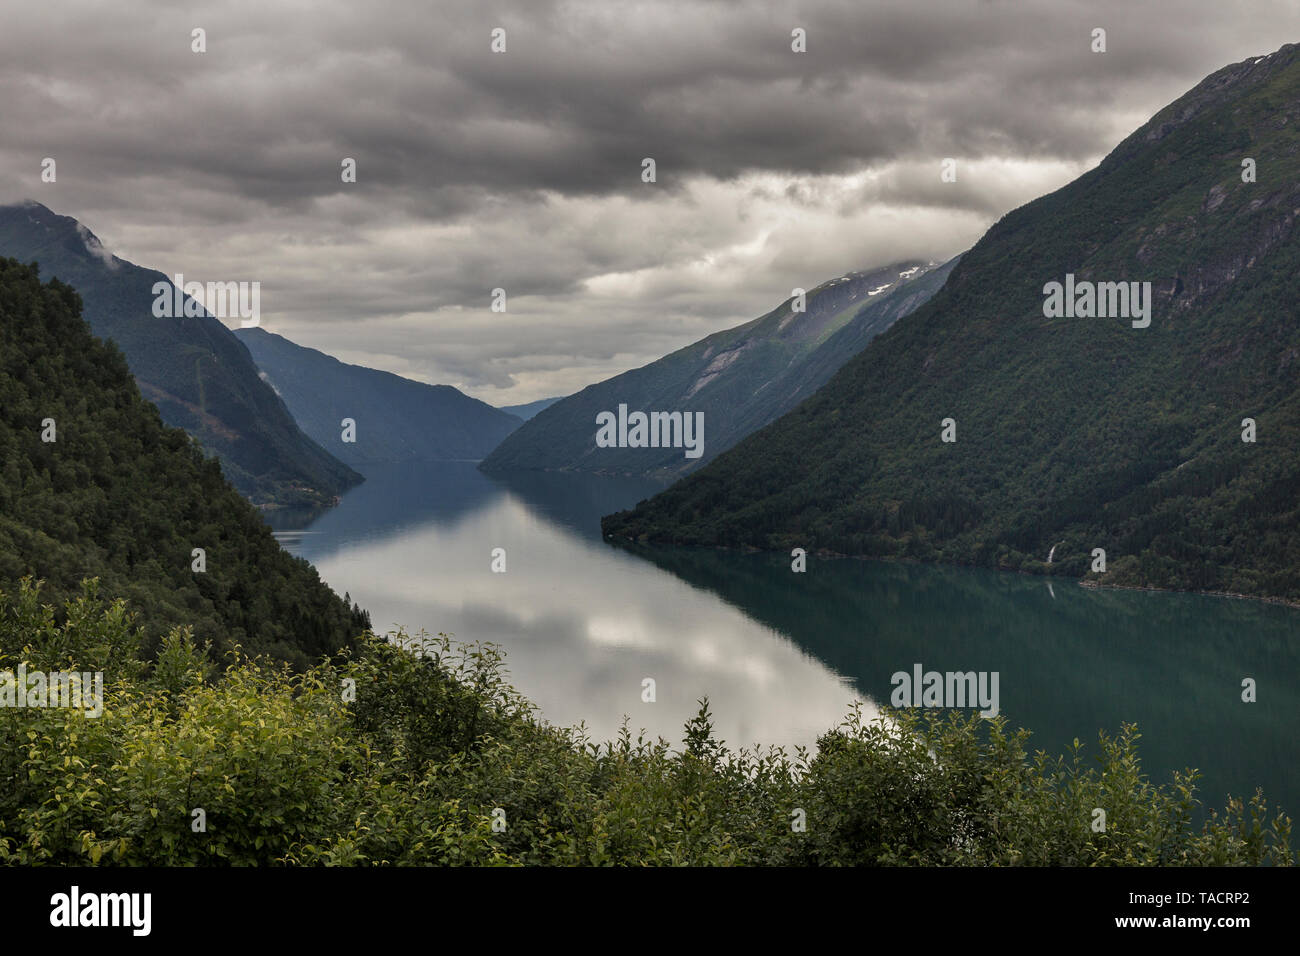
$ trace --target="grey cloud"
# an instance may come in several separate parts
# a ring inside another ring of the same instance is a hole
[[[289,337],[422,379],[448,381],[499,403],[528,401],[646,362],[689,341],[768,310],[796,285],[810,287],[834,274],[908,257],[941,258],[962,250],[1005,211],[1073,178],[1157,109],[1220,66],[1271,50],[1300,34],[1300,10],[1284,0],[1242,9],[1207,0],[1135,4],[1128,0],[983,2],[816,0],[806,3],[504,0],[500,3],[317,0],[308,8],[219,1],[186,11],[162,0],[107,8],[95,0],[69,0],[8,17],[0,34],[0,201],[30,196],[86,223],[118,255],[167,272],[262,279],[265,310]],[[491,327],[486,298],[499,285],[511,295],[512,311]],[[936,169],[944,156],[959,160],[959,182],[941,185]],[[39,162],[46,155],[59,160],[58,184],[39,183]],[[1089,52],[1089,33],[1097,25],[1109,31],[1106,54]],[[489,53],[489,31],[507,29],[508,53]],[[358,160],[358,184],[339,181],[344,156]],[[207,29],[208,53],[190,52],[190,29]],[[658,184],[639,181],[644,156],[658,161]],[[790,52],[790,29],[808,32],[808,53]]]

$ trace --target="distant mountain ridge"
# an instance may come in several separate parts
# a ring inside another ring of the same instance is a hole
[[[807,401],[703,469],[638,507],[603,520],[605,534],[639,541],[905,557],[1085,576],[1090,583],[1199,590],[1300,599],[1300,236],[1300,48],[1290,45],[1217,71],[1124,140],[1095,168],[1061,189],[1006,214],[963,258],[940,294],[881,336]],[[1149,283],[1154,302],[1149,328],[1127,316],[1054,318],[1046,313],[1053,286],[1072,276],[1084,283]]]
[[[81,294],[84,315],[95,335],[113,341],[122,351],[142,393],[158,407],[166,424],[185,429],[221,461],[224,473],[237,490],[258,504],[322,505],[361,480],[361,476],[313,442],[298,427],[284,404],[260,377],[248,351],[222,322],[212,316],[161,318],[153,316],[154,284],[171,278],[108,254],[94,234],[72,217],[58,215],[37,202],[0,206],[0,255],[39,264],[43,278],[58,278]]]
[[[516,405],[499,406],[500,410],[516,416],[524,421],[529,420],[541,411],[561,400],[565,396],[558,396]]]
[[[384,371],[348,364],[317,350],[302,346],[262,328],[239,329],[235,334],[248,350],[266,380],[281,396],[301,428],[320,445],[351,466],[363,471],[367,463],[481,459],[522,423],[519,418],[471,397],[450,386],[421,383]],[[342,420],[351,419],[355,424],[352,443],[343,440]]]
[[[780,416],[819,388],[839,367],[899,318],[925,302],[945,281],[956,260],[942,264],[909,261],[837,277],[806,293],[803,312],[796,311],[794,297],[760,318],[711,335],[650,364],[597,383],[546,408],[508,438],[481,464],[485,471],[532,470],[567,470],[671,478],[699,467],[753,431]],[[702,456],[687,459],[680,448],[596,447],[597,414],[617,411],[624,404],[629,410],[702,413],[705,430]]]

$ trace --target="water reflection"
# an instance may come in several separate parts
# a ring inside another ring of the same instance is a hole
[[[856,560],[810,560],[806,574],[794,575],[785,556],[636,548],[636,554],[707,590],[793,640],[875,699],[889,701],[891,675],[920,661],[928,671],[999,671],[1001,711],[1014,723],[1033,729],[1033,746],[1058,754],[1076,737],[1094,746],[1098,729],[1117,731],[1123,721],[1138,723],[1145,770],[1157,781],[1166,781],[1171,769],[1199,768],[1204,800],[1219,807],[1228,793],[1250,796],[1256,786],[1293,813],[1300,808],[1300,779],[1295,732],[1300,725],[1300,611],[1260,602],[1182,594],[1086,589],[1074,583],[984,570]],[[1259,687],[1257,703],[1242,701],[1242,679],[1253,678]]]
[[[659,487],[643,481],[538,474],[491,480],[465,462],[377,469],[333,511],[308,526],[309,534],[278,533],[287,548],[313,562],[325,580],[369,609],[375,627],[452,633],[457,639],[493,641],[505,646],[511,678],[553,724],[585,724],[598,740],[616,735],[625,714],[633,727],[680,742],[682,725],[695,713],[698,698],[709,697],[719,735],[734,746],[811,744],[818,734],[837,723],[858,695],[852,685],[780,633],[637,556],[621,553],[599,540],[599,515],[634,503]],[[491,552],[498,547],[506,551],[506,573],[491,572]],[[644,679],[655,680],[655,703],[642,702]]]
[[[367,607],[377,628],[401,626],[503,644],[513,681],[554,724],[586,723],[595,738],[613,737],[626,714],[634,727],[677,741],[700,696],[710,697],[720,735],[733,745],[808,745],[842,718],[851,700],[889,700],[891,674],[919,662],[929,671],[999,671],[1001,713],[1036,732],[1032,744],[1057,754],[1077,735],[1094,754],[1097,729],[1117,730],[1124,720],[1139,723],[1144,767],[1157,781],[1188,765],[1203,771],[1202,797],[1213,806],[1262,786],[1273,804],[1300,807],[1300,773],[1293,730],[1300,725],[1300,612],[1255,602],[1156,593],[1086,590],[1071,582],[960,568],[810,558],[806,574],[792,574],[789,556],[615,547],[599,538],[599,515],[630,506],[659,488],[650,481],[550,474],[482,475],[471,462],[381,468],[300,534],[280,533],[287,548],[313,562],[327,581]],[[1258,681],[1258,703],[1241,702],[1241,680]],[[492,549],[506,551],[506,574],[491,572]],[[656,681],[656,703],[642,703],[643,679]]]

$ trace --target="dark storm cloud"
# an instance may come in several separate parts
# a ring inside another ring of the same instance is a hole
[[[7,10],[0,33],[0,199],[30,196],[87,223],[116,254],[165,270],[263,280],[264,308],[290,337],[420,378],[457,383],[495,402],[522,401],[585,384],[762,312],[790,293],[841,272],[907,257],[946,257],[969,245],[1003,212],[1076,176],[1154,112],[1214,69],[1300,37],[1295,4],[1072,2],[688,2],[337,2],[285,5],[237,0],[186,7],[167,2],[116,4],[81,1]],[[509,318],[484,312],[494,286],[511,294]],[[40,159],[58,160],[58,184],[39,182]],[[958,159],[958,183],[939,182],[939,161]],[[359,183],[339,181],[344,156],[358,160]],[[191,53],[190,30],[205,28],[209,52]],[[1107,29],[1107,53],[1089,51],[1092,28]],[[506,29],[507,53],[489,52],[490,31]],[[657,162],[657,184],[639,180],[644,156]],[[808,53],[792,53],[790,32],[806,29]]]

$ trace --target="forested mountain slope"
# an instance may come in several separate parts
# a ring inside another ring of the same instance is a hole
[[[175,625],[191,626],[198,641],[211,641],[218,656],[235,643],[303,666],[350,644],[369,624],[364,614],[336,597],[307,562],[283,551],[254,507],[227,483],[216,460],[206,457],[188,434],[163,424],[156,408],[142,397],[118,347],[96,339],[80,316],[81,300],[73,288],[55,279],[43,286],[34,268],[0,258],[0,589],[13,594],[23,575],[47,580],[42,599],[54,603],[79,592],[82,579],[98,576],[102,596],[127,599],[154,641]]]
[[[1053,571],[1091,575],[1094,548],[1107,553],[1106,583],[1300,597],[1300,247],[1294,230],[1300,210],[1300,68],[1295,45],[1219,70],[1122,142],[1098,167],[1065,187],[1006,215],[967,253],[935,298],[888,330],[800,407],[637,509],[604,519],[611,536],[708,545],[822,549],[858,555],[893,555],[1041,571],[1055,546]],[[1150,282],[1154,304],[1149,327],[1135,328],[1133,318],[1046,317],[1048,285],[1069,275],[1081,282]],[[943,420],[953,419],[956,442],[942,441]],[[1244,419],[1254,420],[1256,441],[1243,441]]]
[[[210,316],[157,318],[153,315],[154,283],[171,281],[170,277],[109,255],[95,236],[73,218],[56,214],[37,202],[0,206],[0,255],[38,264],[45,279],[56,278],[77,288],[84,305],[84,316],[97,336],[114,341],[123,352],[142,393],[158,407],[166,424],[185,429],[222,462],[224,473],[234,486],[258,505],[321,505],[362,480],[360,476],[304,435],[272,388],[260,379],[249,352],[220,320]]]

